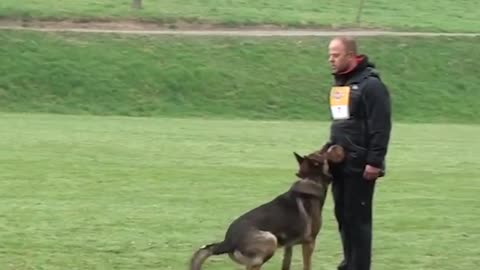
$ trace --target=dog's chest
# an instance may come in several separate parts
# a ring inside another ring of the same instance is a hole
[[[322,223],[321,218],[321,203],[313,199],[308,201],[304,201],[307,214],[309,218],[310,226],[306,226],[305,221],[304,223],[297,212],[295,217],[290,217],[290,221],[288,226],[282,228],[276,235],[279,245],[284,246],[295,245],[315,238],[319,231]]]

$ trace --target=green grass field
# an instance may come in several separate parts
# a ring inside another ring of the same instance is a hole
[[[193,249],[221,238],[228,223],[238,215],[284,191],[294,179],[296,165],[292,152],[306,153],[319,147],[327,135],[327,122],[176,119],[172,118],[135,118],[49,115],[45,114],[0,114],[0,150],[2,187],[0,191],[1,226],[0,263],[2,270],[46,269],[51,270],[78,269],[184,269]],[[440,269],[444,270],[473,269],[480,267],[480,218],[478,214],[480,182],[477,135],[480,131],[479,126],[395,124],[389,158],[388,176],[379,182],[375,202],[374,268],[383,270],[412,269]],[[314,269],[333,269],[339,259],[340,249],[329,195],[324,213],[325,223],[314,257]],[[238,269],[224,255],[210,260],[205,269]],[[265,269],[280,269],[280,252]],[[295,249],[294,269],[300,269],[300,250]]]
[[[78,114],[228,118],[326,120],[328,116],[327,98],[332,81],[327,60],[327,38],[210,38],[155,36],[134,36],[42,33],[2,31],[0,35],[0,57],[2,61],[0,68],[0,110],[10,112],[38,112]],[[480,109],[478,105],[480,78],[477,73],[480,54],[472,54],[472,49],[480,43],[480,38],[413,38],[386,37],[359,39],[361,51],[370,55],[390,88],[394,105],[394,116],[397,121],[410,122],[448,122],[479,123]]]
[[[0,17],[5,18],[41,19],[113,20],[136,19],[159,22],[169,22],[182,21],[231,25],[271,24],[295,26],[348,27],[354,26],[393,29],[407,29],[435,31],[460,31],[477,32],[480,27],[478,2],[471,0],[460,0],[456,1],[446,0],[426,0],[420,1],[410,0],[398,2],[383,0],[366,0],[364,6],[360,25],[356,24],[357,9],[360,1],[330,1],[282,0],[272,1],[262,0],[252,1],[206,0],[144,1],[144,10],[136,11],[131,9],[131,0],[71,0],[65,1],[43,0],[24,0],[20,2],[13,0],[1,0],[0,5]]]
[[[286,190],[294,179],[296,167],[293,151],[305,154],[320,147],[328,136],[328,110],[326,100],[331,80],[327,60],[327,38],[217,38],[101,35],[0,31],[0,127],[0,180],[0,270],[77,270],[185,269],[195,248],[221,239],[227,226],[235,217]],[[375,200],[374,269],[389,270],[443,269],[480,269],[480,202],[476,196],[480,192],[479,125],[478,65],[480,54],[475,54],[480,38],[381,38],[359,38],[361,51],[371,56],[391,90],[395,118],[386,177],[379,182]],[[1,0],[0,19],[55,20],[141,20],[172,23],[182,21],[233,26],[263,24],[299,26],[346,27],[356,26],[404,30],[476,32],[480,29],[479,10],[475,1],[406,1],[396,3],[379,0],[366,0],[361,25],[355,25],[357,1],[240,1],[206,0],[146,1],[144,10],[132,11],[129,0],[103,1]],[[334,270],[341,257],[330,193],[324,213],[324,224],[314,257],[314,270]],[[216,270],[240,269],[224,255],[208,260],[205,269]],[[264,270],[279,269],[282,255],[280,250]],[[301,253],[298,247],[294,252],[294,269],[301,269]]]

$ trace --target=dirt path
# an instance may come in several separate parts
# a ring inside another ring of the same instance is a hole
[[[379,30],[359,29],[338,30],[322,29],[287,29],[274,26],[265,25],[261,26],[234,28],[223,27],[216,25],[194,25],[188,24],[160,25],[151,23],[129,22],[79,22],[57,21],[38,21],[34,22],[10,21],[0,20],[0,29],[7,30],[22,30],[52,32],[116,33],[123,34],[158,35],[186,35],[209,36],[255,36],[259,37],[266,36],[332,36],[339,35],[362,36],[448,36],[453,37],[457,36],[470,37],[475,37],[480,36],[480,33],[452,33],[430,32],[403,32]]]

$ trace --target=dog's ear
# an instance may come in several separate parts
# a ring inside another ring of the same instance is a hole
[[[323,196],[323,187],[319,184],[315,182],[307,180],[302,179],[297,181],[292,185],[291,190],[291,191],[305,195],[308,195],[320,198]]]
[[[343,161],[345,157],[345,152],[343,147],[339,145],[333,145],[329,147],[326,153],[327,157],[328,160],[333,162],[335,163],[339,163]]]
[[[300,156],[298,153],[294,152],[294,155],[296,159],[299,164],[303,164],[302,163],[304,159],[304,157]]]

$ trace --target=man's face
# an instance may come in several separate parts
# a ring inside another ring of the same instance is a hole
[[[352,53],[347,53],[347,51],[345,47],[341,41],[337,40],[332,40],[329,45],[329,61],[331,65],[333,72],[338,73],[340,73],[347,70],[348,69],[352,59],[353,55]]]

